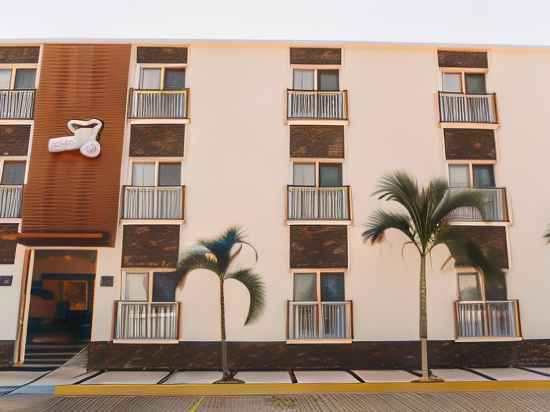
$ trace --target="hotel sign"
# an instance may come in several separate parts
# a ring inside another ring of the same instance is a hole
[[[52,153],[75,150],[79,149],[81,154],[89,158],[94,158],[100,155],[101,149],[100,145],[98,141],[99,134],[103,126],[103,121],[96,119],[92,119],[88,120],[70,120],[67,124],[67,128],[74,134],[71,136],[67,136],[49,139],[48,146],[48,150]]]

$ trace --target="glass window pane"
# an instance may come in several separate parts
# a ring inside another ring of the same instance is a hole
[[[24,181],[26,162],[5,162],[4,165],[2,175],[1,184],[6,185],[23,185]]]
[[[482,300],[480,283],[479,281],[479,277],[477,273],[458,273],[459,299],[461,301],[477,301]]]
[[[338,70],[318,70],[318,90],[327,91],[339,91],[339,77]]]
[[[293,168],[293,184],[299,186],[315,186],[315,165],[312,163],[294,163]]]
[[[442,73],[442,91],[447,92],[454,92],[461,93],[462,91],[461,78],[461,74],[457,73]]]
[[[293,297],[294,301],[299,301],[312,302],[317,300],[316,295],[316,273],[309,273],[305,274],[294,274],[294,295]]]
[[[155,186],[155,163],[133,163],[132,170],[132,186]]]
[[[314,90],[314,70],[295,69],[293,72],[293,88],[299,90]]]
[[[35,84],[36,70],[34,69],[17,69],[16,71],[15,84],[14,89],[35,89]]]
[[[484,278],[485,290],[485,296],[486,300],[500,301],[508,299],[507,295],[506,276],[491,276]]]
[[[125,279],[124,296],[124,300],[135,301],[148,301],[148,293],[149,273],[127,273]]]
[[[157,68],[143,68],[141,72],[140,89],[161,89],[161,69]]]
[[[449,165],[449,186],[458,188],[465,187],[470,187],[469,165]]]
[[[164,89],[169,90],[180,90],[185,88],[185,69],[165,69],[164,85]]]
[[[321,301],[326,302],[335,302],[333,301],[341,302],[345,300],[344,273],[321,273]]]
[[[10,89],[11,73],[11,69],[0,69],[0,90],[5,89]]]
[[[158,186],[181,186],[181,163],[160,163],[159,165]]]
[[[337,187],[342,186],[342,168],[341,164],[319,164],[319,172],[320,176],[319,178],[321,187]]]
[[[473,183],[474,187],[495,187],[495,183],[493,165],[473,165]]]
[[[485,75],[483,74],[465,74],[466,88],[466,93],[471,94],[486,94]]]

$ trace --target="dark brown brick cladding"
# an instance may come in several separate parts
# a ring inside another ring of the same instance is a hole
[[[476,52],[454,51],[450,51],[438,50],[438,59],[439,67],[448,67],[471,68],[488,68],[487,52]]]
[[[506,269],[509,267],[508,260],[508,255],[506,235],[506,228],[502,226],[455,226],[457,230],[462,232],[465,238],[473,241],[479,244],[483,251],[496,260],[496,262],[500,268]],[[463,256],[455,256],[457,266],[461,266],[468,265],[468,261]]]
[[[290,268],[347,268],[348,262],[347,226],[343,225],[290,225]]]
[[[179,242],[179,233],[180,229],[179,225],[125,225],[123,233],[122,267],[173,267],[177,266]]]
[[[38,63],[39,59],[40,49],[39,47],[20,47],[0,47],[0,64],[8,64],[31,63]]]
[[[13,264],[15,260],[15,256],[17,243],[18,224],[0,224],[0,264]]]
[[[446,159],[451,160],[496,160],[495,134],[493,130],[481,129],[444,129],[444,135]]]
[[[341,65],[341,48],[290,48],[290,64],[300,64],[331,65]]]
[[[184,148],[185,124],[145,124],[143,125],[131,125],[130,152],[130,156],[147,156],[170,157],[184,156]]]
[[[14,346],[15,342],[10,340],[0,340],[0,367],[5,367],[13,365],[13,360]]]
[[[29,142],[31,125],[0,125],[0,155],[7,156],[26,156],[28,152],[28,148]]]
[[[344,126],[290,126],[290,157],[317,158],[344,158]]]
[[[417,369],[419,365],[419,341],[356,341],[351,344],[315,344],[289,345],[282,341],[269,342],[228,342],[230,368],[237,370],[340,369]],[[127,368],[206,370],[220,370],[220,342],[180,342],[176,344],[115,344],[108,342],[92,342],[89,347],[89,360],[88,369]],[[435,368],[541,366],[550,366],[550,339],[509,342],[483,342],[459,343],[452,341],[429,341],[430,367]]]
[[[187,63],[188,51],[186,47],[137,47],[137,63],[177,63],[182,64]]]

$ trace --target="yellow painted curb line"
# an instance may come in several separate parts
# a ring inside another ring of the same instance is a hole
[[[550,390],[550,381],[461,381],[459,382],[418,383],[407,382],[403,383],[308,383],[301,384],[281,383],[232,384],[119,384],[61,385],[55,386],[54,395],[59,396],[98,396],[121,395],[168,396],[188,395],[203,396],[259,395],[322,393],[367,393],[412,392],[469,392],[492,391],[523,391]]]

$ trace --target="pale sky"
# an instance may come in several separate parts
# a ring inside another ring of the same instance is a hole
[[[179,41],[208,39],[223,40],[244,40],[339,41],[458,44],[550,46],[550,0],[89,0],[1,0],[3,4],[0,8],[0,41],[49,40],[138,40]]]

